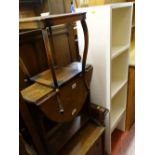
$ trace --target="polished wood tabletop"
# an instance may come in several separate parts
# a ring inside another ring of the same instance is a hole
[[[36,29],[43,28],[56,25],[64,24],[68,23],[72,23],[78,20],[82,20],[85,19],[86,15],[86,13],[84,12],[79,13],[81,12],[77,13],[69,13],[57,15],[40,16],[35,17],[21,18],[19,21],[19,28],[20,30],[27,29]]]

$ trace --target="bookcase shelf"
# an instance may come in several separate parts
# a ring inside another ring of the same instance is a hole
[[[128,50],[126,50],[126,51],[122,53],[116,57],[114,58],[116,59],[112,59],[112,63],[111,68],[112,66],[111,75],[111,97],[113,97],[124,85],[125,84],[127,83],[127,79],[128,69],[127,70],[128,62]]]
[[[111,105],[111,132],[113,132],[113,131],[116,127],[118,123],[121,119],[122,118],[124,113],[126,109],[126,108],[125,104],[126,106],[127,91],[127,85],[128,84],[124,85],[112,100]]]
[[[112,9],[112,18],[111,16],[112,20],[112,47],[114,46],[125,45],[123,46],[128,46],[129,40],[130,38],[129,37],[131,29],[130,31],[130,25],[127,23],[129,23],[131,19],[131,15],[130,13],[132,8],[130,7],[119,7],[121,8],[116,8]]]
[[[112,59],[113,59],[122,53],[126,51],[129,47],[129,45],[124,46],[126,45],[122,46],[124,45],[120,46],[122,45],[118,46],[113,46],[111,50],[112,52]]]
[[[111,100],[120,90],[127,82],[127,80],[123,81],[116,81],[112,83],[112,87]]]
[[[90,39],[88,59],[87,58],[88,63],[92,64],[94,68],[93,73],[91,85],[91,102],[95,103],[108,109],[110,113],[106,116],[105,125],[106,123],[105,140],[105,147],[106,153],[111,154],[111,136],[112,132],[116,127],[123,131],[125,130],[125,122],[126,100],[128,77],[129,55],[132,24],[132,17],[133,3],[116,3],[108,5],[101,6],[95,7],[81,8],[76,11],[87,11],[87,21]],[[82,31],[80,27],[78,27],[79,48],[81,52],[83,46],[83,42]]]
[[[112,108],[115,108],[111,110],[111,134],[113,131],[114,130],[121,119],[125,111],[125,108],[119,107],[117,105]]]

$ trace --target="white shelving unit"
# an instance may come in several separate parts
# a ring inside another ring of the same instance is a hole
[[[111,52],[112,50],[112,59],[113,59],[123,52],[129,48],[129,46],[127,44],[126,46],[124,45],[125,46],[121,45],[119,46],[113,46]]]
[[[117,91],[119,92],[112,98],[111,103],[111,118],[110,116],[111,120],[111,134],[115,128],[120,121],[123,116],[123,115],[125,112],[126,108],[126,104],[127,90],[127,84],[123,86],[124,87],[119,90],[121,91]]]
[[[128,69],[129,61],[129,56],[130,42],[132,22],[132,17],[133,3],[116,3],[102,6],[77,9],[77,11],[87,11],[87,18],[86,20],[88,25],[89,37],[89,53],[87,61],[94,66],[92,81],[91,84],[91,102],[107,108],[109,110],[109,114],[106,117],[106,134],[105,139],[106,151],[109,155],[111,152],[111,135],[115,128],[118,128],[123,131],[125,130],[125,120],[127,96]],[[82,34],[82,30],[77,23],[78,29],[79,47],[80,51],[83,51],[83,44],[84,42]]]

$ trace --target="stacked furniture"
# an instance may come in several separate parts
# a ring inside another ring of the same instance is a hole
[[[79,135],[84,134],[85,136],[81,140],[87,147],[81,148],[83,155],[86,154],[91,155],[94,150],[93,146],[97,147],[96,142],[101,144],[99,146],[101,151],[100,154],[103,154],[103,146],[102,137],[105,127],[92,124],[90,120],[92,116],[90,111],[89,90],[92,72],[92,65],[86,65],[87,54],[88,50],[88,33],[87,26],[85,21],[86,13],[73,13],[75,14],[68,13],[70,14],[52,15],[42,17],[24,18],[20,19],[19,28],[20,26],[20,38],[30,38],[25,41],[29,43],[33,36],[37,33],[38,28],[42,33],[42,38],[44,43],[45,53],[37,58],[42,62],[42,56],[47,62],[47,66],[41,68],[32,73],[31,71],[32,67],[36,66],[39,68],[39,64],[38,66],[32,62],[24,61],[26,58],[25,56],[29,57],[29,50],[25,55],[20,50],[20,65],[21,79],[23,78],[26,84],[20,88],[20,112],[32,137],[36,149],[38,154],[46,155],[59,155],[64,153],[64,147],[68,146],[70,149],[66,150],[66,154],[73,154],[72,151],[73,147],[70,147],[68,142],[73,140],[75,145],[79,145],[76,139]],[[72,62],[64,66],[55,64],[54,57],[54,44],[52,36],[52,26],[71,23],[72,23],[78,20],[80,21],[83,29],[85,46],[84,47],[83,58],[81,62],[72,60]],[[91,139],[87,138],[92,134],[94,135]],[[93,109],[92,114],[99,108]],[[91,141],[90,145],[86,144]],[[104,113],[103,109],[100,113]]]
[[[105,5],[105,6],[82,8],[84,9],[77,9],[77,11],[81,11],[85,10],[87,13],[87,21],[90,38],[90,42],[88,58],[88,62],[92,64],[94,68],[94,70],[91,85],[91,102],[107,108],[109,110],[109,114],[106,118],[106,134],[105,138],[106,152],[110,154],[111,152],[111,135],[115,128],[118,128],[123,131],[125,130],[126,108],[127,99],[128,75],[129,60],[130,40],[132,20],[132,15],[133,3],[114,3],[116,4]],[[78,31],[79,43],[79,49],[82,49],[82,41],[83,43],[81,30],[79,27]]]

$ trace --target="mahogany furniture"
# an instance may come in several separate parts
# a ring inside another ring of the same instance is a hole
[[[50,12],[50,14],[55,14],[70,13],[71,11],[71,4],[70,0],[42,0],[42,2],[40,3],[35,3],[35,0],[34,1],[34,3],[30,3],[26,2],[20,3],[22,1],[20,0],[19,3],[19,14],[20,18],[39,16],[41,13],[46,12]]]
[[[32,116],[32,114],[29,109],[27,105],[24,101],[21,95],[19,95],[19,109],[21,117],[25,124],[29,134],[31,135],[32,142],[38,155],[47,155],[47,151],[45,146],[43,142],[42,136],[40,136],[39,128],[37,127],[35,122]]]
[[[25,147],[24,141],[22,135],[20,133],[19,138],[19,154],[22,155],[30,155],[27,151]]]
[[[54,46],[54,53],[53,55],[54,59],[54,63],[57,65],[66,65],[70,63],[70,62],[74,60],[75,61],[80,60],[80,56],[78,50],[78,45],[76,37],[77,37],[76,26],[77,25],[70,23],[72,24],[65,24],[52,27],[52,38]],[[20,51],[22,51],[22,54],[26,55],[28,49],[32,51],[29,54],[33,55],[29,57],[28,61],[32,61],[34,62],[30,63],[32,65],[33,63],[33,67],[32,66],[31,70],[33,74],[37,69],[41,69],[46,67],[45,54],[41,30],[34,30],[35,35],[31,33],[28,33],[24,35],[20,35]],[[43,0],[41,4],[35,3],[32,4],[28,3],[19,3],[19,14],[20,18],[39,16],[40,16],[41,13],[48,12],[51,14],[58,14],[71,13],[71,5],[70,0]],[[38,61],[40,62],[38,67],[34,67],[34,65],[38,65]],[[27,61],[26,56],[24,62]],[[36,60],[35,56],[38,56]],[[40,55],[42,59],[40,61]],[[37,49],[37,53],[35,52]]]
[[[42,105],[39,106],[48,118],[54,121],[62,122],[70,120],[80,111],[88,93],[89,86],[86,80],[85,72],[86,66],[86,62],[88,47],[88,36],[87,27],[85,21],[85,13],[78,13],[73,14],[62,15],[52,16],[38,17],[22,19],[20,21],[20,29],[32,29],[41,28],[46,51],[47,60],[48,60],[49,69],[39,74],[34,77],[31,76],[24,62],[20,56],[20,66],[22,70],[28,78],[28,80],[36,82],[39,84],[45,85],[53,88],[53,92],[54,93],[48,94],[50,93],[45,91],[45,94],[40,94],[42,95],[38,97],[40,101],[31,99],[31,96],[28,100],[24,96],[29,96],[28,93],[32,95],[33,89],[39,91],[46,88],[42,88],[35,86],[22,91],[22,95],[24,99],[37,105]],[[67,23],[71,23],[77,20],[80,20],[84,31],[85,41],[85,45],[82,63],[78,62],[72,62],[69,66],[61,67],[54,68],[53,54],[52,50],[53,50],[50,40],[48,36],[48,32],[52,33],[51,26]],[[46,104],[41,104],[47,100]],[[77,93],[79,97],[76,98]],[[69,81],[68,86],[66,83]],[[51,110],[49,110],[49,105],[50,107]],[[51,92],[52,90],[47,90]],[[71,95],[73,97],[68,97]],[[40,99],[43,98],[43,101]]]
[[[39,154],[47,154],[53,155],[60,154],[59,152],[66,144],[68,147],[68,142],[79,133],[79,130],[83,132],[85,131],[83,127],[90,126],[94,131],[100,131],[100,134],[96,135],[96,138],[90,143],[95,145],[97,139],[102,139],[104,127],[96,127],[98,126],[91,127],[93,125],[86,125],[89,121],[91,117],[90,105],[89,96],[89,87],[91,79],[92,71],[92,65],[86,65],[86,61],[88,48],[88,32],[85,20],[85,13],[76,13],[72,14],[66,14],[54,16],[50,15],[51,16],[29,18],[21,19],[19,24],[20,30],[20,39],[22,38],[26,39],[29,35],[29,39],[25,40],[29,43],[33,37],[39,30],[42,34],[45,50],[44,48],[45,53],[36,58],[40,60],[40,62],[47,61],[47,65],[39,69],[40,65],[36,64],[33,62],[25,61],[29,56],[28,52],[32,52],[27,49],[27,53],[20,52],[20,69],[21,77],[20,94],[21,92],[20,101],[20,111],[22,116],[27,124],[26,124],[32,137],[33,142],[38,153]],[[52,27],[58,24],[71,23],[77,21],[75,20],[80,20],[84,32],[85,42],[84,52],[82,62],[76,61],[73,59],[71,59],[71,63],[64,65],[59,65],[55,63],[54,54],[54,50],[53,46],[54,44],[52,36]],[[101,143],[100,147],[102,151],[101,152],[103,155],[103,148]],[[89,150],[92,146],[87,147],[87,151]],[[29,117],[30,124],[27,122]],[[27,112],[25,117],[25,111]],[[24,79],[24,84],[22,79]],[[32,44],[33,47],[33,41]]]

